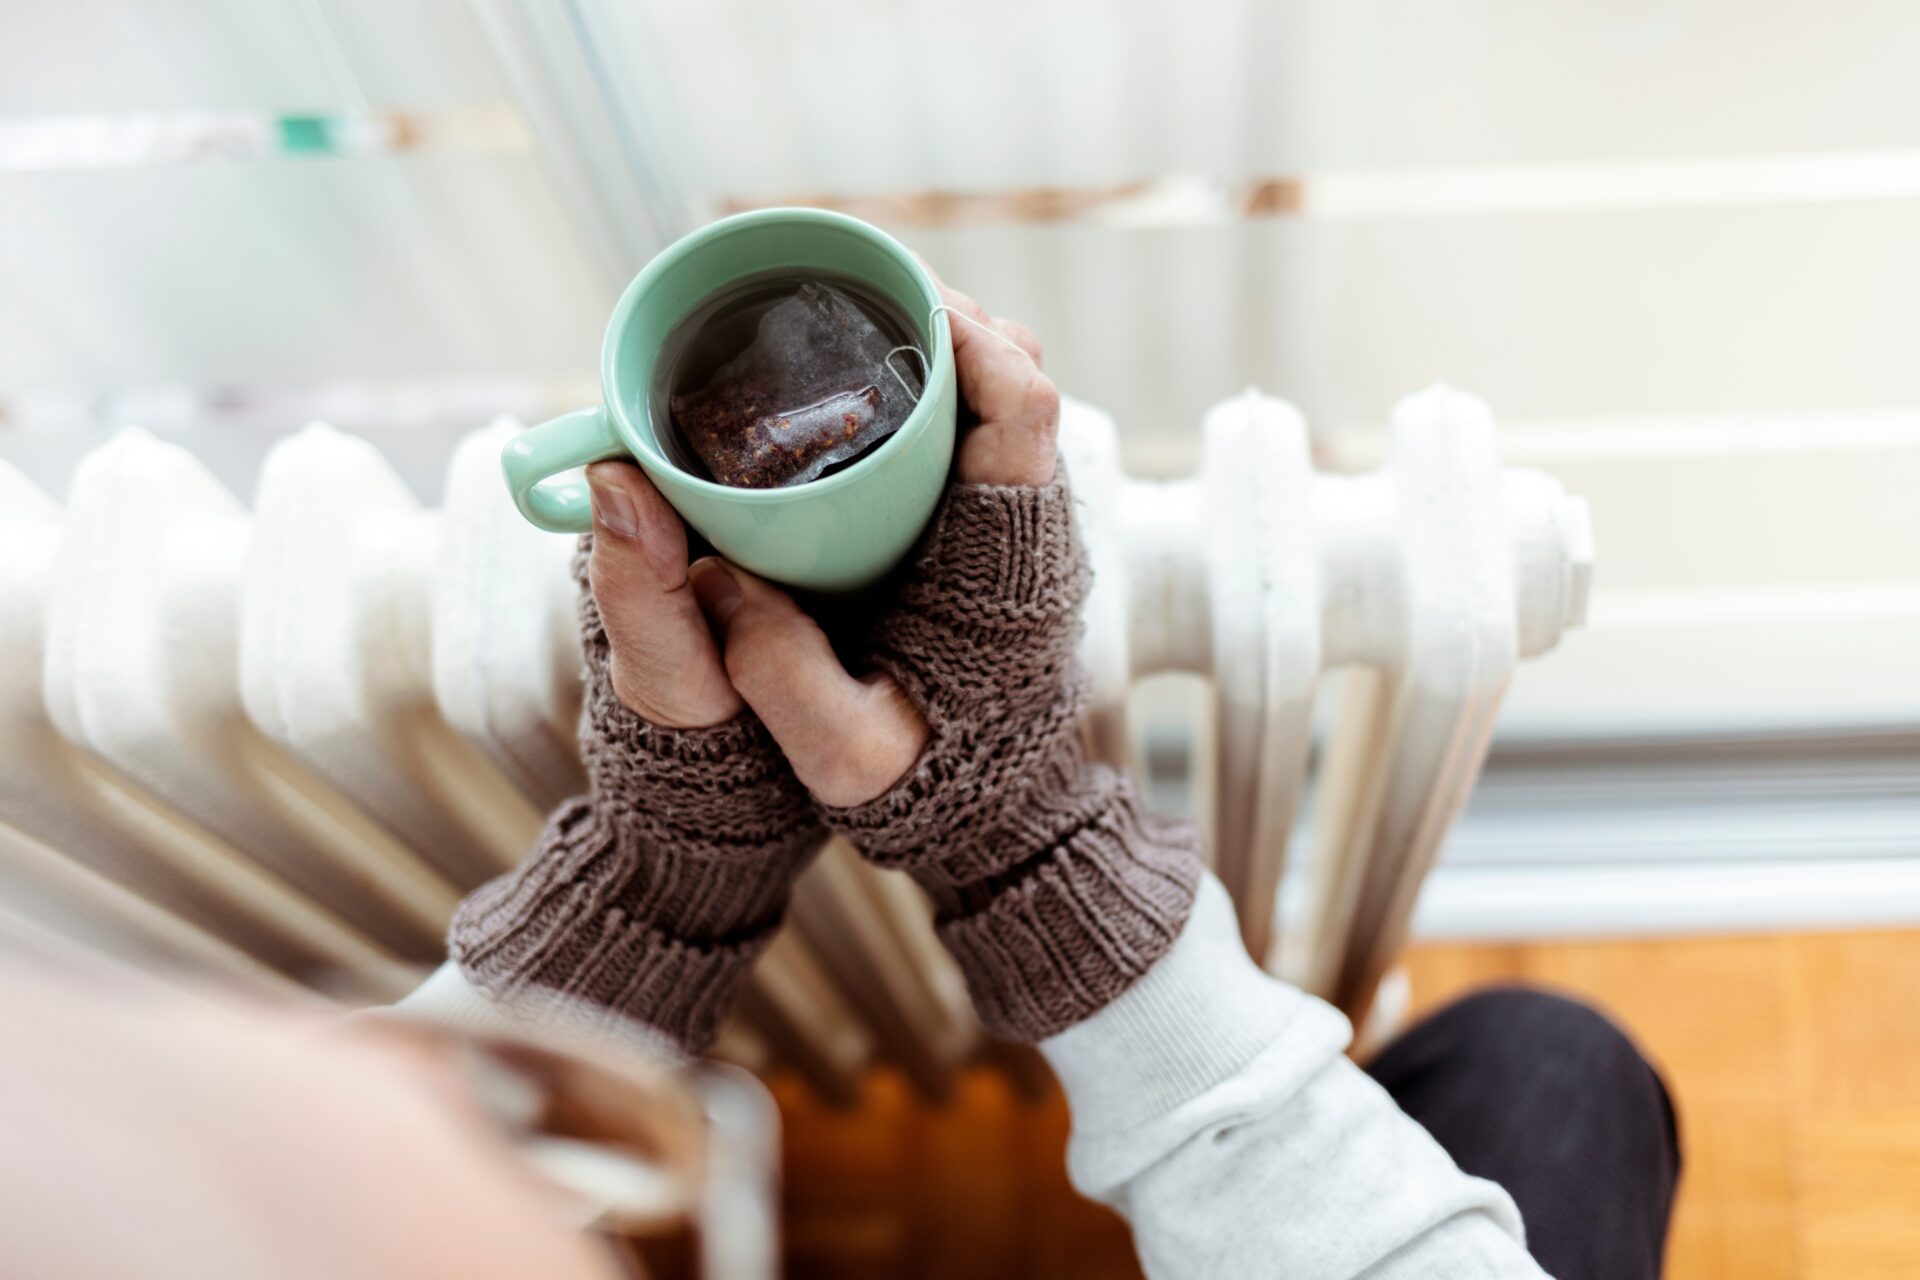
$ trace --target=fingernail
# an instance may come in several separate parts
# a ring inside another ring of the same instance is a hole
[[[621,538],[632,539],[638,535],[638,515],[632,499],[619,484],[608,479],[595,467],[588,467],[587,477],[592,493],[592,507],[595,520],[609,532]]]
[[[737,580],[716,558],[708,557],[695,562],[689,569],[689,576],[694,593],[703,612],[713,625],[724,628],[741,602],[741,589]]]

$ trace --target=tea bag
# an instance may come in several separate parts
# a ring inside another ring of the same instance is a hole
[[[715,370],[703,388],[671,396],[670,409],[674,427],[719,483],[744,488],[781,488],[815,479],[832,465],[853,459],[903,426],[923,390],[924,361],[917,348],[898,348],[867,313],[842,289],[810,280],[765,311],[748,346]]]

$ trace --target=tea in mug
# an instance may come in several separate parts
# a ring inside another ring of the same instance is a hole
[[[816,273],[782,273],[741,282],[702,304],[675,329],[661,349],[652,396],[652,419],[670,460],[683,469],[732,487],[771,488],[802,484],[858,459],[903,426],[923,391],[926,367],[916,332],[894,306],[859,281]]]

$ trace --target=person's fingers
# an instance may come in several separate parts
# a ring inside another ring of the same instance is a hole
[[[1044,369],[1043,349],[1037,336],[1029,327],[1019,321],[1006,317],[993,318],[994,327],[1023,350],[1037,367]]]
[[[694,590],[721,634],[727,676],[783,751],[799,779],[820,802],[836,806],[858,805],[881,795],[916,763],[927,737],[927,725],[895,683],[883,675],[861,681],[846,673],[823,630],[783,591],[716,558],[706,558],[693,567]]]
[[[944,303],[955,313],[950,326],[962,392],[983,421],[1002,419],[1026,410],[1019,393],[1038,369],[1027,352],[1002,340],[993,318],[974,298],[944,285],[940,286]]]
[[[1030,328],[1021,322],[1007,317],[992,316],[971,296],[949,287],[924,258],[918,258],[933,279],[946,305],[960,311],[975,323],[989,326],[1020,347],[1038,367],[1043,365],[1043,352],[1039,340]],[[956,321],[956,328],[966,327],[964,321]],[[960,338],[956,330],[956,341]]]
[[[588,470],[595,530],[589,580],[609,640],[611,680],[616,697],[632,711],[655,724],[679,729],[720,724],[741,712],[743,702],[727,679],[717,644],[688,581],[686,532],[678,516],[637,465],[619,461],[595,463]]]
[[[1054,473],[1059,406],[1059,393],[1038,365],[1038,342],[1021,326],[1016,327],[1033,346],[1029,348],[1016,333],[1002,327],[973,299],[942,284],[942,298],[955,313],[951,326],[960,391],[981,422],[960,441],[958,475],[966,483],[1034,486],[1049,483]]]

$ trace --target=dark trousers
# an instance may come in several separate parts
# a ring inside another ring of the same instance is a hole
[[[1664,1243],[1681,1160],[1672,1100],[1657,1073],[1623,1032],[1599,1013],[1576,1001],[1534,989],[1500,988],[1466,997],[1434,1014],[1389,1044],[1367,1068],[1407,1113],[1426,1128],[1464,1171],[1504,1186],[1520,1209],[1531,1254],[1554,1280],[1629,1280],[1660,1275]]]

